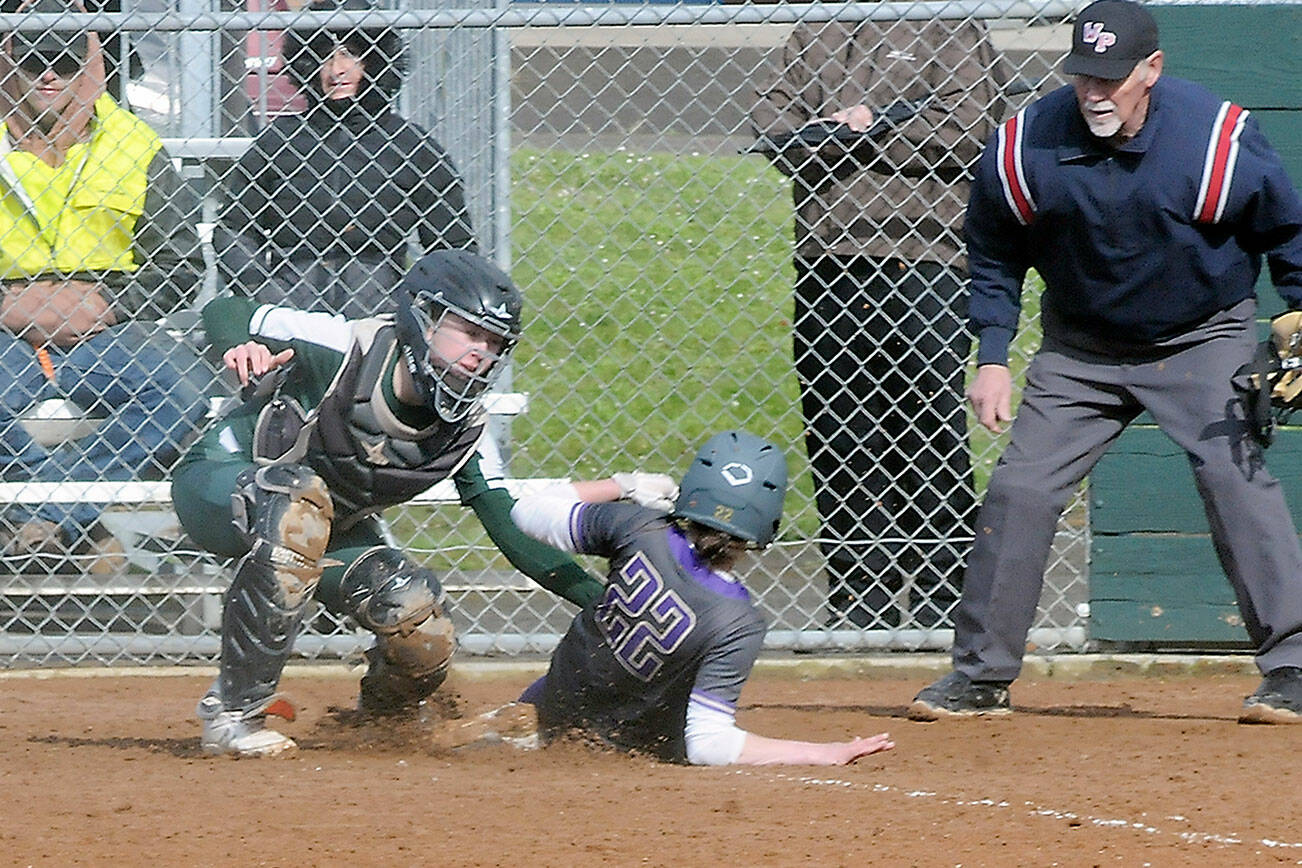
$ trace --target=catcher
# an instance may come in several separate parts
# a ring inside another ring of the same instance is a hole
[[[580,606],[596,599],[604,587],[569,557],[523,536],[510,520],[511,495],[486,484],[475,453],[486,419],[479,400],[499,374],[520,335],[521,296],[506,274],[477,255],[461,250],[435,252],[418,261],[399,285],[396,314],[354,320],[229,298],[214,300],[202,311],[209,338],[248,392],[242,406],[216,423],[184,458],[174,477],[173,496],[178,517],[191,537],[214,554],[240,559],[224,604],[219,677],[198,705],[205,754],[266,757],[294,749],[294,741],[264,725],[267,714],[293,715],[275,691],[308,604],[314,598],[376,635],[360,690],[359,709],[383,715],[416,707],[442,684],[455,643],[447,602],[437,577],[385,542],[374,516],[450,477],[507,559],[541,585]],[[649,499],[639,486],[645,475],[626,474],[627,495]]]
[[[527,689],[520,702],[536,704],[539,733],[544,741],[572,732],[621,750],[644,752],[667,761],[714,765],[741,764],[843,765],[895,746],[886,733],[832,744],[767,738],[736,727],[735,706],[762,645],[766,627],[734,567],[748,548],[766,548],[777,532],[788,483],[785,457],[776,445],[742,431],[728,431],[711,438],[698,452],[683,480],[671,512],[617,501],[625,496],[618,477],[557,487],[517,502],[511,515],[522,530],[563,550],[607,557],[611,565],[604,597],[584,607],[555,651],[547,675]],[[520,706],[513,704],[481,716],[464,727],[478,737],[522,739]],[[673,492],[672,480],[649,477],[648,487]]]

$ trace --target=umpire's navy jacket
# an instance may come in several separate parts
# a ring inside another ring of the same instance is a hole
[[[1091,135],[1069,86],[1058,89],[1006,121],[988,143],[977,168],[965,226],[972,280],[970,320],[980,340],[978,364],[1004,364],[1017,321],[1022,283],[1028,268],[1035,268],[1047,284],[1043,302],[1045,332],[1065,330],[1075,343],[1124,341],[1141,345],[1162,342],[1253,295],[1263,253],[1267,255],[1275,285],[1292,308],[1302,308],[1302,205],[1278,157],[1247,111],[1184,79],[1160,78],[1152,90],[1147,120],[1135,138],[1116,149]]]

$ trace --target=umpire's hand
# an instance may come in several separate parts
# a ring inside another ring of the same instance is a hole
[[[996,434],[1002,434],[1004,430],[1001,423],[1011,422],[1011,375],[1008,366],[988,364],[979,366],[976,377],[968,389],[967,397],[980,424]]]

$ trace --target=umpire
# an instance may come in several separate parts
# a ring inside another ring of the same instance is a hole
[[[1034,267],[1046,282],[1042,303],[1043,344],[1030,365],[1011,440],[989,482],[955,620],[954,672],[921,691],[909,710],[915,719],[1008,712],[1008,685],[1018,674],[1057,520],[1071,493],[1126,426],[1145,410],[1188,455],[1222,566],[1230,580],[1265,679],[1243,705],[1242,722],[1298,722],[1302,711],[1302,551],[1278,481],[1268,473],[1230,377],[1253,356],[1256,282],[1265,253],[1276,288],[1292,309],[1302,308],[1302,205],[1276,154],[1246,111],[1187,81],[1163,77],[1156,22],[1144,8],[1128,0],[1098,0],[1079,13],[1065,70],[1073,80],[1006,121],[985,148],[972,189],[966,225],[972,281],[969,317],[979,340],[977,376],[967,393],[980,424],[997,433],[1012,416],[1008,346],[1017,322],[1023,278]]]

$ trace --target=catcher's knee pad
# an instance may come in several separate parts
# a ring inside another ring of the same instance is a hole
[[[376,634],[376,646],[367,652],[369,668],[362,682],[361,705],[369,711],[386,712],[414,705],[435,691],[445,678],[448,663],[456,647],[455,637],[442,587],[433,572],[418,565],[395,549],[379,547],[367,551],[349,567],[341,581],[341,591],[346,609],[360,625]]]
[[[321,561],[329,541],[333,512],[333,502],[324,481],[304,465],[290,464],[254,468],[246,471],[237,478],[237,488],[232,497],[234,524],[251,546],[248,558],[270,567],[274,572],[286,604],[292,604],[310,595],[321,575]]]
[[[241,474],[232,500],[235,523],[251,544],[250,552],[240,561],[225,599],[222,621],[220,693],[225,710],[238,710],[248,715],[260,713],[271,701],[306,608],[321,575],[333,511],[330,496],[322,480],[306,468],[296,465],[257,468]]]

